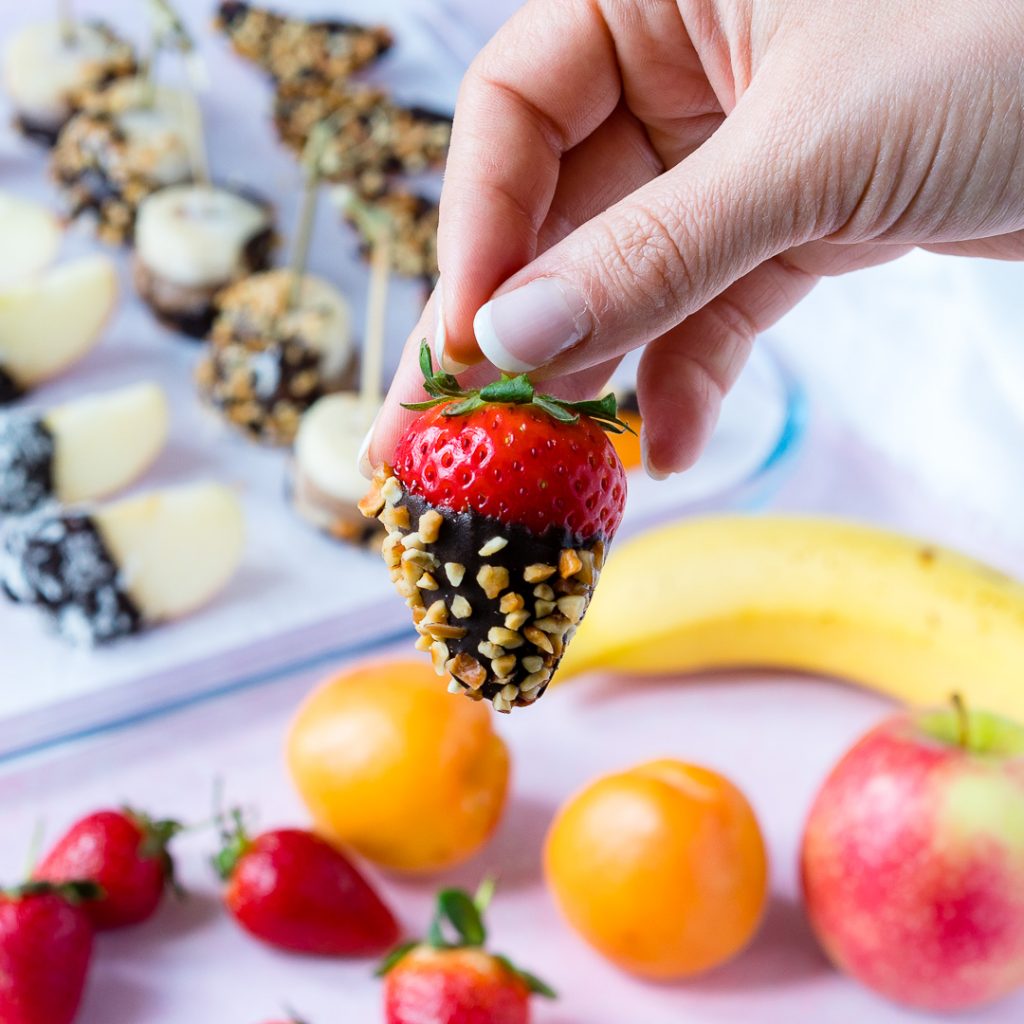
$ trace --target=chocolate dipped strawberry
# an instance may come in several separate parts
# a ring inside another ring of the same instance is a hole
[[[417,647],[430,653],[437,673],[453,677],[449,689],[492,702],[502,713],[534,702],[543,693],[588,606],[613,535],[621,521],[626,493],[626,472],[605,432],[626,429],[616,416],[614,398],[572,403],[537,393],[527,376],[503,377],[477,391],[463,390],[452,375],[434,371],[428,347],[423,346],[420,359],[430,400],[406,407],[422,411],[397,444],[392,466],[382,466],[361,506],[364,515],[378,518],[388,531],[382,551],[395,585],[411,609],[420,637]]]

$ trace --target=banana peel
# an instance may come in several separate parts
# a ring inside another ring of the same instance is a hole
[[[963,555],[897,533],[844,521],[788,516],[727,516],[689,520],[650,531],[613,550],[592,603],[553,682],[562,682],[593,670],[638,676],[750,667],[795,670],[853,681],[908,704],[944,703],[955,690],[970,704],[1024,721],[1024,584]]]

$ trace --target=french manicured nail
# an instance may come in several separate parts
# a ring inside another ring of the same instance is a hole
[[[368,480],[373,478],[374,468],[369,458],[369,451],[373,438],[374,433],[380,414],[380,410],[378,410],[373,419],[360,447],[357,458],[359,471]]]
[[[435,355],[440,368],[444,371],[451,374],[458,374],[467,369],[467,365],[451,358],[446,351],[447,334],[443,308],[443,286],[439,277],[435,290],[436,302],[436,323],[434,345]]]
[[[649,447],[649,439],[643,426],[641,426],[641,458],[643,467],[646,474],[653,480],[660,481],[667,479],[672,473],[663,471],[654,466],[650,458]]]
[[[517,289],[501,295],[482,306],[474,319],[474,329],[477,341],[486,358],[501,370],[518,373],[527,372],[547,363],[560,353],[572,347],[591,331],[594,323],[581,295],[566,282],[553,278],[538,278]]]

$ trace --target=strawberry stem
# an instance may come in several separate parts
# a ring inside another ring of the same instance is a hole
[[[143,859],[158,859],[161,863],[164,876],[164,883],[178,898],[182,898],[187,894],[176,878],[176,867],[168,848],[171,841],[186,828],[183,824],[173,819],[155,819],[145,813],[126,806],[122,811],[139,829],[143,836],[138,852]]]
[[[222,848],[212,859],[213,866],[222,880],[228,881],[241,859],[251,848],[252,842],[245,825],[243,814],[240,809],[236,808],[227,813],[228,821],[223,821],[221,834]]]
[[[82,879],[58,883],[43,881],[29,881],[8,889],[0,890],[6,897],[18,899],[47,894],[57,894],[73,905],[101,900],[105,897],[104,888],[94,881]]]
[[[549,395],[536,392],[533,384],[526,374],[511,376],[506,374],[479,389],[463,389],[455,377],[442,370],[435,371],[428,343],[424,339],[420,351],[420,367],[424,377],[424,389],[431,399],[416,403],[403,403],[404,408],[419,412],[448,402],[443,412],[445,416],[466,415],[491,403],[522,405],[530,405],[541,410],[560,423],[576,423],[582,415],[595,421],[605,430],[612,433],[635,432],[627,423],[617,417],[616,397],[610,393],[599,399],[571,402]]]

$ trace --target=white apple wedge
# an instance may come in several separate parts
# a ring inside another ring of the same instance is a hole
[[[28,388],[54,375],[84,355],[98,340],[117,297],[117,280],[113,262],[105,256],[90,256],[51,269],[30,280],[0,290],[0,370],[20,388]]]
[[[153,382],[144,382],[113,391],[87,396],[54,408],[44,416],[43,423],[54,438],[52,477],[55,497],[66,504],[102,497],[118,490],[137,478],[155,459],[166,442],[169,418],[168,404],[163,389]]]
[[[244,542],[244,520],[240,501],[233,490],[220,484],[202,483],[163,490],[125,500],[97,509],[92,517],[109,552],[119,569],[121,584],[147,623],[181,616],[206,603],[227,584],[239,565]]]
[[[57,216],[43,205],[27,200],[5,191],[0,192],[0,287],[29,278],[45,269],[55,258],[61,239],[61,228]]]

